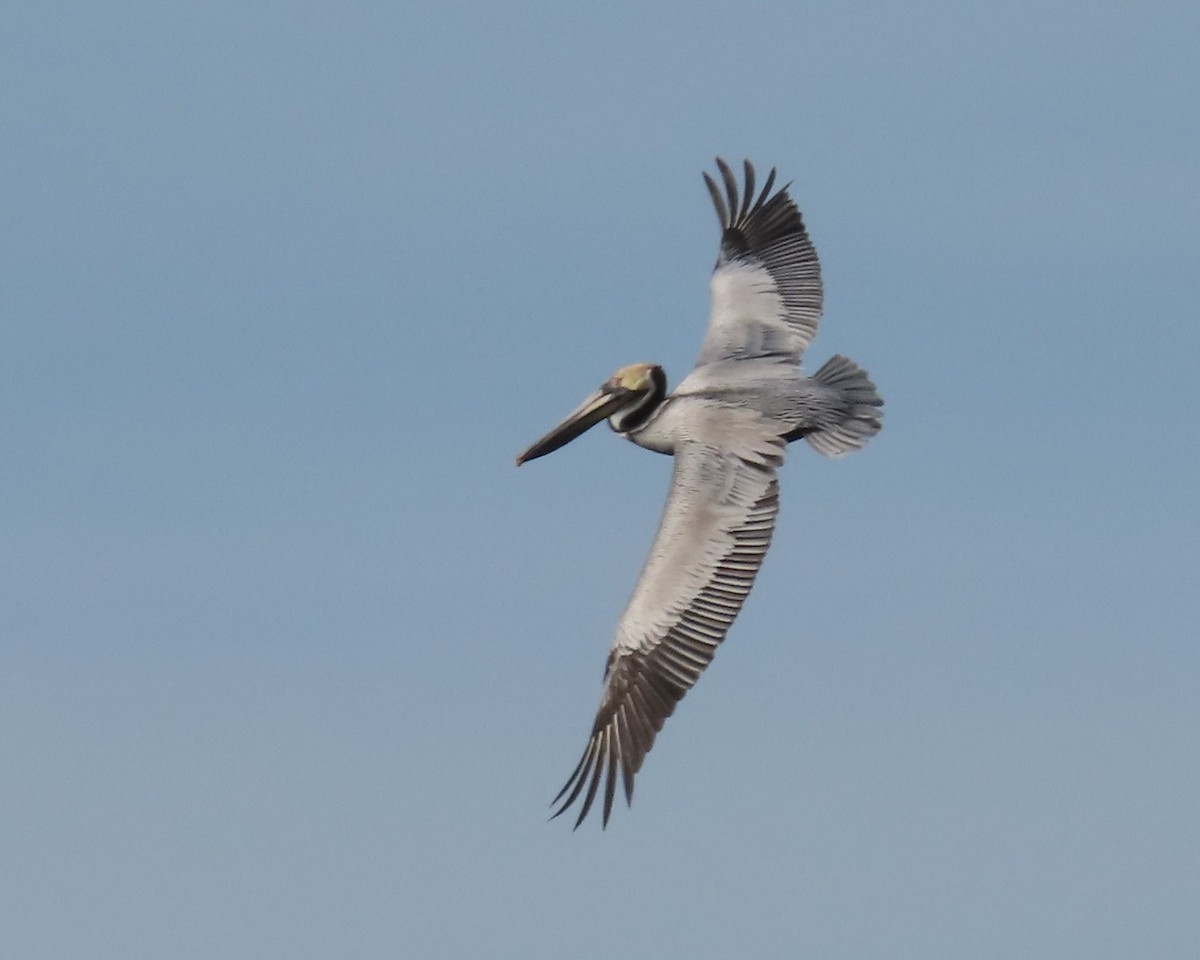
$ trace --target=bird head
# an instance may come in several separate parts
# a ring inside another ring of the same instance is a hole
[[[612,428],[621,434],[641,423],[666,395],[666,378],[662,367],[648,363],[639,363],[622,367],[565,419],[516,458],[517,465],[550,453],[574,439],[607,417]]]

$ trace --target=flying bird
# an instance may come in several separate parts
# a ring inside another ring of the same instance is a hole
[[[642,362],[621,368],[567,418],[517,457],[518,465],[553,452],[607,417],[612,430],[643,448],[674,456],[674,470],[667,501],[651,551],[617,629],[605,666],[602,697],[585,750],[573,773],[552,803],[556,818],[582,798],[576,829],[590,813],[603,780],[603,827],[609,823],[619,773],[627,804],[632,802],[634,780],[664,723],[712,659],[749,592],[769,546],[779,507],[777,474],[790,442],[801,438],[822,455],[837,456],[862,447],[880,428],[883,402],[866,372],[844,356],[834,355],[809,378],[800,371],[801,356],[816,333],[824,302],[818,257],[787,185],[772,193],[777,172],[773,169],[756,197],[754,165],[745,160],[741,191],[731,168],[718,157],[721,184],[703,173],[721,228],[719,255],[711,279],[711,315],[696,367],[670,393],[662,366]]]

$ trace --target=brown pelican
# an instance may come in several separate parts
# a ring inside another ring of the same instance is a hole
[[[635,778],[665,721],[708,665],[750,591],[771,540],[779,505],[777,473],[790,441],[802,438],[819,453],[833,457],[862,447],[879,429],[883,402],[865,371],[847,358],[835,355],[809,378],[800,372],[800,357],[817,331],[824,296],[817,255],[786,185],[773,194],[774,168],[756,198],[754,167],[745,160],[742,192],[728,164],[717,158],[724,192],[707,173],[703,175],[721,225],[720,251],[711,280],[712,313],[696,366],[670,394],[662,367],[644,362],[621,368],[565,420],[516,458],[518,465],[554,451],[607,417],[613,430],[642,447],[674,456],[674,471],[668,498],[650,554],[619,624],[606,663],[601,701],[583,757],[554,801],[556,818],[583,795],[576,827],[587,817],[603,780],[603,825],[610,818],[619,770],[627,803],[631,803]]]

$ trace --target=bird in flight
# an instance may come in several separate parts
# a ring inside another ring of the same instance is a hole
[[[756,197],[754,165],[744,161],[742,190],[728,164],[717,158],[721,183],[703,175],[721,226],[719,255],[710,281],[712,308],[696,367],[670,393],[662,366],[642,362],[621,368],[567,418],[517,457],[518,465],[553,452],[607,417],[612,430],[643,448],[674,456],[674,470],[667,501],[650,554],[618,626],[606,663],[600,704],[582,758],[553,803],[556,818],[581,799],[576,829],[588,815],[603,783],[603,826],[607,826],[620,776],[627,804],[631,804],[635,779],[663,724],[712,659],[749,592],[769,546],[779,507],[777,472],[790,442],[802,439],[822,455],[837,456],[862,447],[880,428],[883,402],[866,372],[844,356],[834,355],[809,378],[800,371],[801,356],[815,334],[824,302],[818,257],[787,185],[772,193],[776,175],[773,168]]]

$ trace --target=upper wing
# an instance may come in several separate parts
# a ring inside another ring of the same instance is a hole
[[[554,802],[566,797],[553,816],[561,815],[586,789],[576,828],[590,811],[607,766],[602,820],[608,824],[620,765],[627,803],[631,801],[635,777],[667,717],[705,669],[749,592],[771,540],[778,508],[778,485],[774,470],[783,461],[783,440],[768,443],[757,463],[694,442],[677,446],[672,487],[651,553],[621,621],[606,665],[604,691],[590,738],[580,762]]]
[[[778,357],[797,361],[815,334],[822,311],[823,293],[818,258],[787,186],[770,196],[776,173],[772,168],[762,191],[754,201],[755,175],[751,162],[744,162],[745,190],[740,199],[735,177],[726,162],[716,159],[724,185],[725,196],[707,173],[703,174],[722,228],[720,251],[711,281],[712,313],[697,366],[720,360]]]

